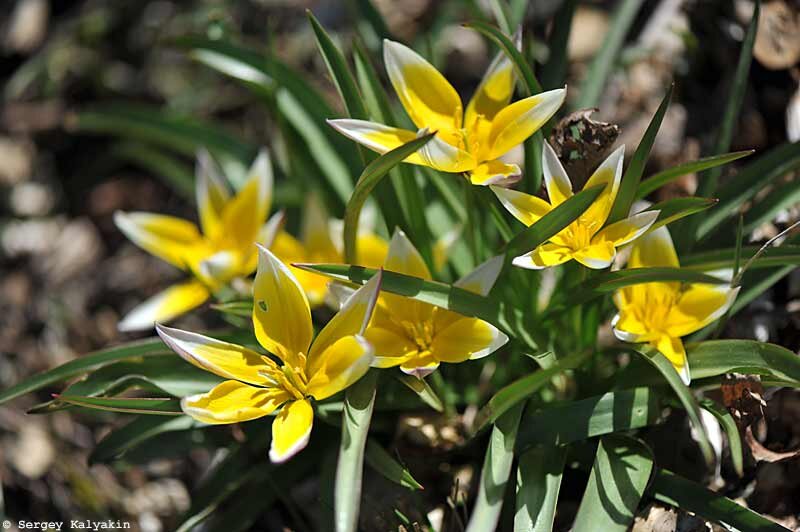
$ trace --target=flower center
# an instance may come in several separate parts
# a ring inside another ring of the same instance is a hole
[[[635,305],[633,308],[634,315],[638,321],[645,325],[648,330],[661,332],[667,323],[667,319],[672,308],[676,303],[680,293],[678,290],[667,290],[663,288],[659,288],[655,290],[649,290],[646,295],[645,304]]]
[[[420,353],[429,351],[434,338],[434,325],[432,320],[426,320],[419,322],[413,322],[404,320],[400,324],[406,332],[406,336],[416,345]]]
[[[298,353],[294,361],[295,365],[289,363],[285,363],[280,368],[276,367],[267,367],[258,372],[266,381],[269,386],[283,389],[298,399],[306,398],[307,392],[308,379],[305,373],[305,366],[306,356],[302,353]]]

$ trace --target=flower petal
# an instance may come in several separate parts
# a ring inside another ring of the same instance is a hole
[[[652,231],[637,239],[632,249],[631,255],[628,262],[628,268],[665,267],[679,267],[680,265],[670,234],[667,228],[663,226]]]
[[[524,141],[533,134],[552,117],[564,101],[566,94],[566,89],[556,89],[532,96],[515,102],[498,112],[493,121],[489,138],[490,147],[489,158],[496,159]]]
[[[683,344],[680,338],[663,335],[652,345],[659,351],[670,361],[680,376],[684,384],[688,386],[691,381],[690,372],[688,362]]]
[[[534,250],[526,254],[513,258],[512,265],[528,269],[541,269],[558,265],[568,261],[573,258],[573,251],[567,247],[549,242],[539,246]]]
[[[308,400],[295,400],[285,404],[273,421],[272,428],[272,438],[271,447],[269,452],[270,460],[274,463],[284,462],[293,456],[307,445],[313,425],[313,408]]]
[[[384,368],[393,367],[402,363],[412,354],[417,352],[417,346],[405,336],[392,329],[372,325],[365,331],[364,335],[373,347],[375,352],[375,358],[373,362],[373,367]]]
[[[308,197],[305,203],[303,223],[301,230],[301,237],[302,245],[305,250],[306,259],[312,262],[341,262],[341,251],[334,238],[330,219],[327,211],[321,200],[316,194],[312,193]]]
[[[592,228],[596,232],[600,230],[607,220],[616,197],[621,179],[624,157],[625,146],[623,145],[614,151],[595,171],[584,186],[584,190],[595,186],[606,185],[600,194],[595,200],[579,218],[579,223]]]
[[[202,238],[196,226],[191,222],[172,216],[141,212],[128,213],[117,210],[114,214],[114,222],[118,229],[135,244],[151,254],[182,269],[186,270],[190,260],[186,257],[195,248],[203,245]]]
[[[741,287],[732,288],[728,285],[716,285],[700,283],[688,284],[687,289],[682,292],[676,305],[672,307],[671,311],[667,317],[666,331],[671,335],[679,337],[693,333],[707,326],[723,316],[734,302]]]
[[[310,375],[317,372],[322,362],[322,354],[332,345],[344,337],[363,334],[371,318],[380,290],[382,271],[380,271],[350,296],[338,312],[319,333],[312,345],[309,353],[306,372]]]
[[[225,182],[222,172],[207,150],[201,148],[198,152],[195,174],[195,190],[201,226],[205,235],[212,239],[217,237],[221,229],[221,219],[223,208],[230,198],[230,194]]]
[[[465,290],[484,296],[488,295],[498,278],[503,268],[504,262],[504,255],[499,255],[489,259],[478,266],[473,270],[457,281],[454,285]]]
[[[184,397],[181,402],[182,409],[186,414],[199,421],[210,424],[223,424],[247,421],[259,418],[270,414],[279,406],[290,398],[289,394],[282,389],[254,387],[235,380],[229,380],[219,384],[207,393]]]
[[[383,43],[384,60],[388,76],[403,106],[411,119],[418,128],[430,128],[434,130],[450,131],[461,128],[463,109],[459,95],[443,75],[421,56],[409,48],[399,43],[385,39]]]
[[[514,190],[508,189],[502,187],[492,186],[491,189],[509,212],[526,226],[530,226],[551,210],[552,208],[547,202],[538,197]]]
[[[573,195],[571,182],[557,155],[549,143],[545,141],[543,146],[542,163],[544,179],[550,204],[555,207]]]
[[[302,287],[286,265],[260,244],[258,250],[259,255],[258,268],[253,287],[254,298],[253,319],[256,337],[262,346],[293,366],[301,364],[297,363],[297,353],[307,353],[313,334],[313,330],[309,305]]]
[[[385,269],[396,272],[428,280],[432,279],[431,274],[421,255],[402,230],[396,228],[390,242],[386,259],[384,263]]]
[[[592,238],[592,244],[598,244],[607,241],[612,243],[615,248],[629,243],[635,240],[645,233],[658,217],[660,211],[645,211],[611,224],[603,229]]]
[[[277,365],[270,359],[254,351],[242,346],[222,341],[199,334],[168,327],[161,325],[156,325],[156,331],[167,346],[188,362],[200,368],[227,379],[232,379],[260,386],[265,383],[265,379],[260,372],[271,367],[277,370]]]
[[[271,204],[273,189],[273,175],[268,152],[263,148],[250,168],[248,180],[239,192],[224,208],[222,216],[223,233],[220,237],[221,245],[240,251],[244,257],[255,253],[253,245],[258,239],[259,232],[267,219]]]
[[[585,266],[592,269],[603,269],[609,267],[613,261],[616,255],[616,251],[613,244],[609,241],[602,241],[602,242],[590,245],[573,253],[573,258]]]
[[[632,313],[621,312],[615,315],[611,322],[612,330],[616,338],[623,342],[634,343],[639,343],[646,340],[642,338],[646,333],[646,329],[642,323],[636,320]]]
[[[199,281],[194,280],[184,283],[174,285],[150,298],[133,309],[119,323],[117,328],[121,331],[133,331],[150,329],[158,322],[167,322],[203,304],[210,295],[208,289]]]
[[[441,362],[456,363],[471,359],[477,359],[489,355],[508,342],[508,337],[496,327],[480,319],[463,317],[457,320],[444,329],[436,333],[431,346],[431,351],[436,359]]]
[[[339,338],[318,355],[308,372],[309,378],[307,389],[309,394],[318,400],[326,399],[353,384],[365,374],[373,362],[374,358],[374,349],[364,336],[358,335],[352,335]]]
[[[513,65],[505,52],[499,52],[489,66],[467,107],[465,113],[464,128],[468,131],[474,131],[476,122],[481,121],[491,122],[498,112],[508,105],[513,95],[516,77]],[[521,39],[517,39],[517,49],[521,44]]]
[[[419,379],[423,379],[435,371],[439,367],[440,363],[432,354],[430,351],[424,351],[408,358],[400,365],[400,369],[406,374],[414,376]]]
[[[380,268],[384,262],[388,253],[388,244],[386,240],[377,235],[370,233],[357,235],[357,264],[371,268]]]
[[[469,171],[469,177],[472,184],[486,186],[492,185],[501,186],[509,186],[519,181],[522,176],[522,172],[518,165],[514,164],[506,164],[499,160],[495,159],[478,164],[474,170]]]

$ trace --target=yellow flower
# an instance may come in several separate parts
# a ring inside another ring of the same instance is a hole
[[[379,153],[384,153],[400,146],[429,130],[438,134],[423,147],[404,162],[431,167],[445,172],[468,173],[472,183],[478,185],[509,184],[519,180],[521,173],[519,167],[501,162],[500,157],[535,133],[560,107],[565,97],[565,88],[548,91],[509,104],[514,90],[515,76],[512,64],[504,54],[498,56],[491,64],[465,112],[458,93],[439,71],[417,53],[400,43],[384,40],[384,60],[389,78],[407,113],[419,131],[415,132],[361,120],[345,119],[328,121],[332,126],[348,137]]]
[[[467,317],[446,309],[393,294],[383,293],[378,300],[373,317],[364,335],[375,348],[376,358],[373,366],[383,368],[399,366],[403,372],[422,378],[437,369],[441,362],[456,363],[489,355],[507,342],[508,337],[491,324],[477,318]],[[431,275],[421,256],[402,231],[396,230],[389,247],[388,255],[384,264],[385,269],[429,280]],[[489,292],[502,268],[502,257],[494,257],[456,283],[460,288],[485,295]]]
[[[601,269],[610,266],[616,255],[617,248],[633,241],[645,233],[658,217],[659,211],[646,211],[609,225],[604,228],[617,194],[621,178],[624,150],[624,145],[611,154],[596,170],[583,188],[605,185],[599,196],[588,209],[567,227],[532,251],[513,259],[513,265],[529,269],[540,269],[561,264],[573,258],[588,268]],[[545,142],[542,159],[544,177],[549,203],[537,197],[513,190],[492,186],[493,191],[508,211],[524,224],[530,226],[551,210],[573,195],[571,182],[553,149]]]
[[[625,287],[615,292],[614,301],[619,311],[612,322],[615,336],[622,341],[638,343],[647,343],[662,353],[672,363],[684,382],[688,385],[691,379],[683,344],[680,338],[703,328],[724,315],[733,303],[739,291],[739,287],[734,288],[727,284],[720,285],[700,283],[682,284],[678,282],[653,282]],[[634,244],[627,268],[658,267],[680,267],[669,231],[664,227],[660,227],[641,238]],[[729,279],[732,273],[729,269],[710,273],[718,278]]]
[[[131,241],[153,255],[191,274],[194,279],[173,286],[149,299],[132,310],[118,325],[122,331],[148,329],[156,322],[168,321],[202,304],[211,294],[233,278],[251,274],[256,268],[257,257],[253,243],[268,237],[261,232],[270,209],[273,187],[273,175],[267,152],[263,149],[251,166],[246,183],[235,197],[231,197],[218,170],[206,152],[199,153],[196,181],[196,195],[202,233],[193,222],[171,216],[142,212],[127,213],[119,211],[114,214],[115,224]]]
[[[256,337],[261,346],[281,360],[280,365],[270,358],[248,348],[189,332],[157,325],[157,331],[166,344],[187,361],[226,380],[206,393],[187,397],[182,400],[182,409],[188,415],[204,423],[217,424],[235,423],[259,418],[278,411],[272,425],[272,438],[270,458],[275,463],[285,461],[307,445],[313,422],[312,400],[323,400],[350,386],[367,372],[374,358],[373,348],[363,335],[376,301],[380,283],[380,274],[376,275],[349,298],[342,308],[321,331],[312,343],[313,329],[309,304],[301,287],[286,265],[265,248],[258,245],[258,269],[253,288],[254,301],[253,320]]]
[[[310,195],[303,210],[304,216],[299,240],[283,230],[278,233],[270,247],[274,254],[286,263],[303,288],[312,308],[316,308],[326,302],[328,291],[328,280],[324,277],[290,266],[295,263],[343,263],[343,225],[341,220],[330,218],[316,195]],[[362,220],[367,217],[367,221],[361,223],[357,239],[357,256],[356,264],[372,268],[380,268],[386,255],[388,247],[386,240],[372,233],[370,215],[362,215]]]

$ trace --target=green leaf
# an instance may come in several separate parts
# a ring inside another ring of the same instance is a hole
[[[594,57],[579,91],[579,97],[575,105],[575,109],[582,109],[596,107],[609,77],[613,69],[625,39],[626,35],[643,3],[643,0],[622,0],[615,11],[608,30],[603,40],[603,44],[598,53]]]
[[[776,186],[762,199],[755,200],[755,204],[750,207],[745,214],[743,230],[745,234],[750,234],[760,226],[765,223],[772,222],[780,212],[790,208],[795,205],[800,204],[800,180],[796,179],[791,180]]]
[[[717,133],[714,152],[721,154],[729,149],[733,135],[733,131],[738,122],[741,108],[749,78],[749,73],[753,50],[760,12],[760,0],[756,0],[752,18],[743,42],[730,92],[725,99],[726,104],[721,123]],[[719,177],[721,173],[721,168],[713,168],[699,179],[698,192],[700,196],[710,196],[716,192]]]
[[[700,379],[718,376],[728,373],[736,373],[755,374],[771,376],[800,385],[800,357],[784,347],[769,343],[750,340],[712,340],[686,346],[690,370],[693,378]]]
[[[766,186],[773,181],[800,167],[800,142],[780,145],[747,165],[732,179],[727,182],[718,192],[719,204],[698,222],[696,236],[699,240],[716,230],[745,203],[751,200]]]
[[[653,468],[653,453],[640,441],[620,435],[611,435],[600,439],[595,460],[573,527],[574,532],[587,532],[601,530],[605,532],[625,532],[633,522],[636,510],[648,484]]]
[[[162,433],[187,430],[201,425],[188,416],[169,417],[153,416],[142,416],[121,427],[114,430],[110,433],[97,444],[88,458],[89,464],[109,462],[119,457],[127,451],[147,440]]]
[[[375,34],[380,39],[394,39],[383,17],[370,0],[352,0],[353,5],[354,4],[361,19],[366,21],[370,26]]]
[[[213,309],[223,313],[246,318],[251,318],[253,310],[253,301],[251,298],[250,300],[234,301],[212,304],[209,306]]]
[[[318,47],[350,117],[356,119],[367,120],[368,116],[361,95],[351,72],[344,57],[311,11],[307,9],[306,13],[316,37]]]
[[[542,532],[551,532],[553,527],[557,503],[566,456],[566,446],[546,446],[530,449],[520,455],[517,469],[516,512],[514,520],[514,531]]]
[[[657,470],[649,490],[653,495],[655,499],[683,510],[695,513],[706,519],[720,524],[730,529],[751,532],[789,532],[787,529],[730,499],[713,492],[692,481],[683,478],[667,470]]]
[[[558,361],[552,366],[545,369],[541,369],[517,380],[498,391],[477,414],[474,424],[474,432],[478,432],[494,421],[517,404],[528,398],[542,387],[549,383],[554,376],[566,371],[577,367],[588,358],[589,351],[574,354]]]
[[[637,190],[651,150],[671,100],[674,85],[670,85],[659,107],[650,122],[621,180],[618,192],[607,221],[608,224],[627,218],[636,195]]]
[[[558,233],[579,217],[595,200],[600,194],[603,188],[602,186],[596,186],[582,191],[574,195],[546,214],[536,222],[519,233],[506,245],[506,252],[509,256],[514,257],[529,252]]]
[[[158,415],[179,416],[183,414],[180,404],[180,400],[172,398],[117,398],[58,395],[58,400],[80,407],[121,413],[136,414],[151,414]]]
[[[726,164],[736,160],[753,154],[755,150],[747,150],[734,152],[703,158],[678,165],[667,169],[657,173],[640,182],[635,195],[636,199],[641,199],[667,184],[685,175],[698,172]]]
[[[739,429],[731,413],[714,401],[706,398],[700,401],[700,406],[714,416],[720,424],[728,437],[729,447],[734,468],[739,477],[743,477],[743,448]]]
[[[496,529],[499,519],[507,484],[509,479],[514,458],[514,449],[517,432],[524,404],[518,404],[498,418],[493,428],[485,456],[479,484],[476,502],[466,528],[466,532],[482,532]]]
[[[164,179],[167,185],[169,186],[185,200],[191,203],[195,203],[195,180],[193,170],[182,161],[152,146],[137,142],[121,142],[113,147],[110,152],[115,157],[133,164]]]
[[[681,258],[682,263],[687,267],[707,271],[725,268],[733,268],[735,262],[736,248],[722,249],[692,254]],[[750,264],[749,269],[766,268],[780,266],[800,266],[800,246],[794,245],[783,245],[765,250],[762,255]],[[760,246],[743,246],[741,250],[741,259],[744,263],[759,251]]]
[[[335,508],[335,532],[356,532],[360,508],[365,447],[374,406],[378,374],[378,370],[372,369],[357,382],[346,390],[344,409],[342,416],[342,435],[336,472],[334,504]]]
[[[517,450],[521,453],[537,445],[555,446],[571,443],[610,433],[627,431],[655,424],[660,417],[662,411],[660,398],[656,391],[646,387],[641,387],[611,392],[584,399],[565,402],[534,411],[529,410],[525,415],[517,438]]]
[[[684,407],[698,436],[698,442],[706,463],[710,466],[714,464],[715,456],[704,427],[701,421],[699,407],[691,389],[682,381],[680,376],[669,360],[661,353],[654,349],[648,348],[636,349],[640,354],[658,370],[673,390]],[[694,368],[689,366],[692,373]]]
[[[430,133],[409,142],[382,155],[373,161],[364,169],[348,202],[345,210],[344,225],[344,238],[345,260],[349,263],[357,263],[357,253],[356,246],[359,215],[364,204],[372,191],[388,171],[429,142],[436,133]]]
[[[717,200],[712,198],[687,197],[669,199],[654,205],[645,210],[652,211],[656,210],[660,211],[658,218],[647,231],[652,231],[662,226],[666,225],[683,218],[703,211],[717,204]]]
[[[425,489],[415,480],[407,468],[402,465],[396,460],[381,446],[372,439],[367,440],[365,457],[367,464],[386,478],[391,481],[412,491]]]
[[[551,33],[548,39],[549,53],[547,60],[541,70],[541,83],[545,90],[553,89],[564,86],[568,64],[567,52],[573,17],[578,0],[565,0],[560,6],[553,19]]]
[[[473,29],[484,35],[498,45],[503,52],[507,55],[523,83],[526,90],[526,96],[529,96],[543,92],[542,86],[537,79],[532,69],[521,52],[517,48],[511,38],[499,29],[491,25],[481,21],[473,21],[464,24],[464,27]]]
[[[414,376],[401,373],[397,377],[399,381],[412,391],[418,395],[423,402],[438,412],[444,412],[444,407],[441,400],[425,379],[420,379]]]

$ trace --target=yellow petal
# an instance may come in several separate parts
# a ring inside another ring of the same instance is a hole
[[[223,233],[220,237],[224,246],[237,250],[245,257],[255,253],[254,245],[258,239],[259,232],[267,219],[271,203],[273,187],[273,176],[269,157],[266,151],[262,150],[250,168],[247,182],[235,197],[224,207],[222,217]]]
[[[194,247],[203,246],[202,238],[196,226],[191,222],[171,216],[140,212],[126,213],[118,210],[114,215],[114,221],[117,228],[127,236],[132,242],[153,255],[182,269],[187,269],[189,261],[187,256]]]
[[[636,313],[631,311],[631,309],[627,306],[618,305],[620,312],[613,318],[611,323],[612,329],[616,338],[622,341],[632,343],[638,343],[646,341],[652,336],[646,325],[639,320]],[[622,293],[619,290],[617,294]],[[616,297],[614,302],[617,303]]]
[[[313,410],[309,400],[295,400],[285,404],[275,418],[272,425],[272,441],[269,453],[270,459],[273,463],[280,463],[286,461],[306,446],[309,440],[313,422]]]
[[[298,353],[306,354],[311,342],[313,331],[309,305],[302,288],[287,266],[264,247],[258,246],[259,258],[258,268],[253,287],[254,298],[253,319],[256,337],[263,347],[291,365],[296,365]]]
[[[495,56],[467,107],[465,114],[464,126],[467,131],[474,131],[476,122],[480,120],[491,122],[497,113],[509,104],[513,95],[516,78],[513,66],[507,55],[502,52]]]
[[[388,76],[402,104],[409,116],[417,127],[444,131],[461,129],[463,109],[459,95],[441,73],[417,53],[402,44],[384,39],[384,60]]]
[[[438,238],[434,244],[432,250],[434,267],[437,271],[441,271],[446,265],[449,259],[450,252],[460,237],[462,230],[461,226],[458,225],[453,227]]]
[[[396,229],[390,242],[388,251],[384,266],[388,270],[428,280],[432,279],[430,272],[421,255],[402,230]]]
[[[208,289],[198,281],[194,280],[172,286],[147,300],[136,307],[131,311],[119,322],[118,327],[120,331],[129,331],[144,330],[152,328],[156,322],[167,322],[203,304],[210,295]]]
[[[227,251],[220,251],[201,261],[199,265],[198,272],[200,276],[207,284],[212,285],[219,283],[223,283],[238,275],[244,275],[251,272],[243,272],[242,263],[242,256],[238,253]]]
[[[418,352],[415,356],[408,357],[400,366],[401,371],[409,375],[422,379],[434,372],[439,367],[440,363],[430,351]]]
[[[605,185],[604,189],[584,213],[579,217],[578,222],[582,225],[590,228],[592,235],[599,231],[607,220],[617,195],[621,178],[624,159],[624,144],[614,151],[595,171],[584,186],[584,190],[601,185]]]
[[[568,261],[573,258],[573,252],[571,248],[552,243],[546,243],[539,246],[533,251],[513,259],[512,264],[516,266],[528,269],[541,269],[558,265]]]
[[[489,259],[478,266],[472,271],[457,281],[454,285],[465,290],[481,295],[486,296],[494,285],[502,270],[504,263],[504,255],[499,255]]]
[[[628,268],[665,267],[678,267],[680,266],[676,252],[669,232],[667,228],[662,226],[637,239],[632,249],[631,255],[628,262]]]
[[[342,253],[333,238],[329,216],[321,200],[316,194],[312,193],[308,197],[305,205],[303,222],[301,230],[301,240],[308,262],[340,262]]]
[[[309,372],[308,393],[318,400],[323,400],[350,386],[362,377],[368,370],[374,359],[374,350],[370,343],[362,335],[354,335],[340,338],[319,354]]]
[[[396,366],[404,362],[409,355],[417,352],[417,346],[406,336],[391,329],[372,325],[366,330],[364,335],[373,347],[375,352],[375,358],[373,362],[373,367],[386,368]]]
[[[195,395],[184,398],[181,402],[182,410],[191,417],[205,423],[212,424],[223,424],[241,422],[256,419],[270,414],[279,406],[290,398],[289,394],[282,389],[254,387],[235,380],[229,380],[218,385],[207,393]]]
[[[533,134],[553,116],[563,102],[566,94],[566,89],[556,89],[535,95],[513,103],[498,112],[493,121],[489,137],[490,149],[488,157],[492,159],[496,159],[524,141]]]
[[[344,303],[339,311],[319,333],[310,350],[307,365],[307,374],[317,373],[322,362],[322,353],[340,339],[345,337],[363,334],[372,316],[380,289],[382,271],[379,272],[352,294]]]
[[[156,329],[159,335],[169,348],[193,365],[227,379],[233,379],[256,385],[264,385],[266,379],[260,372],[270,368],[277,369],[277,365],[271,360],[254,351],[242,346],[222,341],[195,333],[158,325]]]
[[[557,155],[549,143],[545,141],[543,146],[542,163],[545,184],[548,194],[549,201],[552,206],[558,205],[573,195],[571,182]]]
[[[431,352],[438,361],[452,363],[481,358],[492,353],[508,342],[508,337],[491,324],[477,318],[463,317],[442,330],[436,333],[431,346]]]
[[[678,338],[663,335],[654,343],[654,347],[664,355],[672,364],[684,383],[688,386],[691,380],[688,362],[682,341]]]
[[[628,218],[611,224],[603,229],[593,237],[592,242],[596,244],[607,241],[612,243],[616,247],[627,244],[635,240],[644,234],[655,221],[658,217],[660,211],[644,211]]]
[[[509,186],[519,181],[522,177],[522,173],[518,165],[504,163],[499,160],[495,159],[478,164],[473,171],[469,171],[469,177],[472,184],[486,186],[492,185],[501,186]]]
[[[220,233],[222,212],[225,205],[229,200],[230,196],[221,171],[206,149],[202,149],[198,152],[195,176],[195,189],[200,221],[204,234],[211,239],[217,238]]]
[[[667,318],[666,331],[671,335],[679,337],[693,333],[707,326],[723,316],[728,310],[736,299],[740,287],[732,288],[728,285],[716,285],[697,283],[689,284],[687,289],[681,293],[676,305],[672,307],[671,311]]]
[[[592,269],[603,269],[609,267],[612,263],[616,255],[616,251],[613,244],[609,241],[602,241],[598,243],[590,245],[573,253],[573,258],[585,266]]]
[[[357,264],[371,268],[380,268],[384,262],[388,253],[388,243],[382,238],[374,234],[364,234],[357,237]]]
[[[550,211],[552,207],[545,201],[535,196],[514,190],[508,189],[501,187],[492,186],[490,187],[506,209],[517,219],[527,226],[530,226]]]

